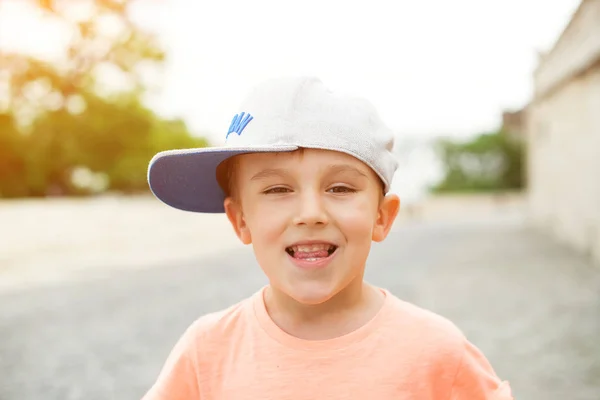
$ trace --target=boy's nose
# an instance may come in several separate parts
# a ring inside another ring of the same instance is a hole
[[[294,225],[326,225],[328,222],[328,217],[321,198],[318,193],[304,193],[301,198],[297,213],[293,220]]]

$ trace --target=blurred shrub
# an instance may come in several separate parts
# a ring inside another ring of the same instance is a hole
[[[108,0],[43,0],[30,0],[32,4],[71,27],[73,34],[71,41],[64,52],[64,58],[54,63],[39,60],[25,54],[11,53],[0,53],[0,87],[7,88],[6,108],[0,110],[0,197],[13,197],[63,195],[84,195],[108,190],[129,193],[147,191],[146,174],[149,160],[156,152],[169,149],[207,146],[205,138],[193,136],[182,121],[161,118],[143,104],[144,95],[149,88],[143,78],[143,72],[152,68],[159,69],[165,56],[154,36],[138,27],[129,19],[128,1]],[[103,71],[119,77],[119,82],[124,82],[118,90],[109,90],[100,78]],[[73,13],[73,7],[84,3],[90,6],[79,13]],[[110,32],[102,29],[108,19],[113,28]]]
[[[444,139],[439,140],[436,146],[444,171],[444,178],[431,189],[434,193],[449,192],[483,192],[517,190],[523,189],[524,183],[524,145],[520,140],[509,135],[500,130],[496,132],[482,134],[467,142],[461,142]]]

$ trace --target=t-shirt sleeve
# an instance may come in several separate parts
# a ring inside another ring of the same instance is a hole
[[[198,368],[197,357],[197,335],[192,325],[182,336],[178,341],[170,353],[159,374],[157,379],[149,390],[141,400],[200,400],[197,369]]]
[[[463,353],[452,388],[450,399],[453,400],[514,400],[511,391],[508,381],[502,381],[496,374],[489,362],[478,348],[471,343],[465,340]]]

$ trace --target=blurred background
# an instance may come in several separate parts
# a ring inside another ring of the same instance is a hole
[[[150,195],[145,177],[150,158],[160,150],[223,144],[232,115],[247,91],[263,79],[285,75],[318,75],[330,88],[367,97],[397,135],[396,152],[400,166],[391,190],[399,194],[404,206],[387,242],[375,245],[366,277],[399,296],[452,319],[488,357],[499,375],[511,382],[516,399],[600,400],[600,0],[390,1],[351,2],[310,0],[296,3],[270,0],[205,2],[145,0],[0,0],[0,399],[139,399],[153,382],[174,342],[195,318],[243,299],[266,283],[249,249],[239,244],[223,215],[196,215],[170,209]]]

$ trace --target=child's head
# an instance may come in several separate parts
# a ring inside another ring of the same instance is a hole
[[[257,260],[274,287],[298,301],[307,304],[321,303],[353,283],[361,284],[364,267],[372,241],[381,241],[386,237],[399,209],[399,199],[394,195],[387,195],[397,163],[392,153],[394,134],[384,125],[371,105],[365,100],[337,94],[326,89],[319,80],[311,78],[271,80],[260,85],[248,96],[242,107],[243,112],[235,116],[228,131],[225,147],[179,150],[160,153],[150,162],[149,181],[152,191],[161,200],[172,207],[195,212],[225,212],[242,242],[253,245]]]
[[[330,150],[302,149],[293,152],[279,153],[260,153],[240,155],[223,165],[221,173],[230,180],[223,183],[231,195],[225,201],[225,210],[239,238],[246,244],[252,244],[257,261],[274,287],[301,303],[314,304],[323,302],[353,282],[362,283],[364,267],[372,242],[384,240],[398,211],[399,203],[397,196],[384,196],[382,182],[375,172],[364,163],[347,154]]]

